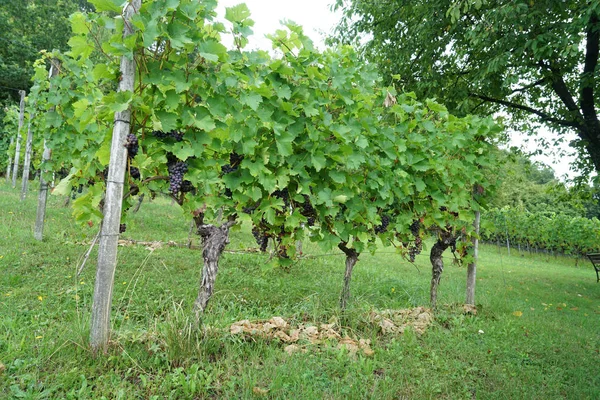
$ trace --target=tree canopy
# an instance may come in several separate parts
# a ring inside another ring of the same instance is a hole
[[[586,217],[590,218],[598,216],[597,187],[585,185],[568,186],[556,179],[553,170],[545,165],[533,162],[524,154],[517,149],[513,148],[509,150],[501,150],[497,157],[498,163],[490,173],[502,179],[495,196],[488,203],[489,208],[495,208],[502,209],[507,207],[511,209],[529,213],[550,214],[560,213],[572,217]]]
[[[508,113],[515,129],[532,133],[543,124],[553,132],[556,141],[564,141],[566,132],[575,132],[578,138],[570,144],[582,152],[577,166],[583,171],[600,170],[600,139],[598,62],[600,37],[600,0],[575,0],[567,2],[560,0],[419,0],[408,2],[400,0],[379,1],[351,0],[337,0],[336,8],[343,10],[344,16],[337,30],[337,40],[358,44],[369,61],[377,63],[384,76],[394,80],[406,90],[415,91],[419,97],[435,97],[456,114],[478,113],[490,114],[502,111]]]
[[[43,50],[51,51],[55,49],[68,50],[67,42],[71,35],[71,29],[69,21],[69,15],[78,10],[88,10],[92,7],[84,0],[59,0],[50,2],[46,0],[22,0],[20,1],[3,1],[0,7],[0,43],[0,102],[5,102],[8,98],[18,102],[18,89],[29,91],[34,70],[33,65],[35,60],[39,58],[39,52]]]

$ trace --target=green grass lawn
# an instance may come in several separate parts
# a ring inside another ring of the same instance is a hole
[[[351,304],[344,316],[337,310],[345,260],[337,251],[326,255],[315,245],[303,244],[307,257],[286,270],[267,267],[268,255],[228,252],[222,257],[215,293],[208,307],[201,332],[188,329],[202,264],[201,252],[185,248],[130,246],[120,248],[113,303],[113,332],[109,354],[94,358],[87,345],[96,256],[93,252],[81,276],[76,278],[76,268],[98,228],[77,226],[61,198],[50,196],[44,242],[36,242],[32,236],[37,194],[33,188],[25,202],[2,181],[0,188],[0,398],[51,399],[165,399],[241,398],[306,399],[473,399],[600,399],[600,288],[591,264],[558,257],[521,255],[513,249],[511,258],[494,246],[482,246],[477,281],[478,315],[464,316],[461,305],[464,301],[466,268],[452,264],[452,254],[447,254],[434,323],[420,336],[410,329],[401,335],[382,335],[367,317],[371,310],[407,308],[429,304],[430,265],[426,252],[417,257],[416,267],[387,250],[374,255],[362,255],[353,275]],[[234,321],[268,319],[276,315],[307,324],[336,322],[342,332],[352,338],[371,340],[372,355],[355,354],[334,345],[306,346],[307,352],[287,354],[280,340],[229,334],[229,327]],[[143,204],[139,213],[133,214],[124,239],[188,242],[189,224],[178,207],[160,198]],[[248,227],[233,232],[228,250],[239,250],[254,246]]]

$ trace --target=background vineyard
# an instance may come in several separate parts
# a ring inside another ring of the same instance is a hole
[[[482,223],[481,236],[483,241],[505,244],[507,239],[510,246],[518,247],[522,250],[535,251],[541,251],[576,256],[581,256],[589,252],[598,251],[600,246],[600,221],[596,218],[574,217],[559,213],[542,212],[532,213],[517,210],[513,208],[506,208],[490,210],[482,214]]]

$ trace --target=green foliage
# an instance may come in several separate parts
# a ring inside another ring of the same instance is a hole
[[[590,252],[595,252],[599,251],[600,235],[600,220],[551,212],[524,212],[517,209],[505,207],[507,208],[490,210],[482,215],[482,226],[481,235],[484,240],[504,242],[507,238],[513,246],[519,245],[523,247],[539,249],[565,254],[580,256]]]
[[[378,64],[383,76],[391,83],[394,76],[396,85],[415,91],[419,97],[434,97],[447,106],[452,113],[463,115],[474,112],[487,115],[502,111],[508,114],[515,130],[535,134],[542,123],[554,132],[556,142],[564,141],[563,132],[572,131],[579,136],[572,144],[583,153],[577,163],[579,167],[600,170],[600,143],[597,139],[600,128],[598,117],[599,101],[598,59],[600,2],[579,0],[566,2],[558,0],[531,1],[429,0],[410,2],[399,0],[385,2],[354,0],[337,0],[337,8],[343,10],[344,16],[338,29],[336,40],[355,43],[361,47],[367,60]]]
[[[592,207],[597,202],[590,196],[592,188],[583,184],[571,187],[556,179],[553,172],[550,168],[530,161],[525,155],[514,149],[500,151],[498,155],[498,163],[488,172],[497,178],[500,182],[495,195],[489,202],[490,208],[499,208],[508,207],[523,211],[534,213],[544,212],[549,213],[560,213],[572,216],[586,216],[586,209]]]
[[[14,144],[10,149],[11,138],[15,138],[18,132],[19,110],[18,106],[14,105],[13,106],[4,108],[4,117],[2,120],[2,124],[0,132],[0,156],[0,170],[5,172],[6,170],[9,157],[14,157]]]
[[[40,0],[23,0],[21,1],[3,1],[0,10],[0,31],[3,35],[0,39],[0,103],[5,104],[19,99],[17,89],[28,90],[31,85],[30,79],[33,74],[33,66],[41,51],[64,50],[68,49],[67,42],[71,34],[70,26],[68,22],[69,15],[77,10],[89,10],[90,6],[86,1],[78,0],[60,0],[51,2]]]
[[[399,94],[392,88],[383,88],[374,67],[363,63],[349,46],[318,53],[298,25],[290,24],[272,36],[273,45],[283,56],[275,58],[264,52],[245,52],[241,50],[252,23],[246,6],[237,6],[226,11],[234,34],[239,39],[236,50],[228,51],[219,41],[225,25],[214,21],[216,3],[184,0],[167,5],[160,1],[146,1],[132,22],[138,33],[123,40],[121,18],[110,12],[114,7],[112,2],[94,2],[107,13],[73,14],[72,19],[71,53],[46,55],[61,61],[61,74],[48,83],[41,63],[35,79],[40,90],[35,97],[41,112],[53,106],[55,110],[47,114],[48,139],[55,164],[72,165],[68,185],[89,184],[92,188],[74,206],[78,221],[97,223],[101,215],[93,210],[102,197],[114,112],[131,107],[133,111],[132,132],[138,137],[140,151],[129,163],[141,172],[141,183],[128,176],[130,193],[167,192],[168,165],[184,161],[190,166],[184,177],[194,189],[189,194],[171,193],[190,218],[200,210],[209,217],[223,209],[225,215],[249,221],[277,240],[283,255],[294,256],[293,243],[307,235],[328,249],[347,242],[359,252],[375,249],[375,230],[384,215],[391,218],[391,228],[379,235],[386,245],[411,241],[408,228],[414,220],[422,220],[425,226],[455,226],[470,234],[473,209],[479,208],[480,194],[474,198],[471,191],[476,183],[493,192],[480,168],[494,164],[491,143],[499,128],[489,119],[452,117],[442,105],[430,100],[420,103],[413,94]],[[119,58],[123,55],[136,58],[138,69],[134,93],[115,93]],[[308,221],[299,206],[307,201],[314,207],[317,224],[307,232],[304,228]],[[182,134],[181,140],[160,137],[153,132],[175,130]],[[242,160],[234,167],[229,165],[234,154]],[[287,200],[274,193],[287,193]]]

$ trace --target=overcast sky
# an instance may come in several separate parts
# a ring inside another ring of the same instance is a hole
[[[246,4],[250,10],[252,19],[256,22],[253,28],[254,34],[249,39],[248,50],[257,48],[271,50],[271,42],[265,38],[266,34],[274,33],[277,29],[281,29],[280,20],[291,20],[303,26],[305,34],[311,38],[320,49],[324,48],[323,39],[325,35],[330,33],[337,24],[341,16],[339,12],[335,14],[330,11],[330,5],[336,0],[219,0],[217,11],[220,17],[224,20],[225,8],[242,3]],[[534,160],[542,162],[554,168],[559,178],[566,174],[571,177],[576,176],[569,171],[569,165],[573,158],[569,157],[558,158],[548,154],[547,155],[535,156]],[[521,146],[523,141],[518,134],[512,134],[512,145]],[[527,151],[536,151],[536,144],[531,141],[525,146]],[[232,42],[224,41],[227,46]]]
[[[304,27],[305,34],[311,38],[319,48],[323,48],[323,33],[328,35],[340,19],[340,13],[335,14],[330,11],[330,6],[335,0],[225,0],[219,0],[217,11],[220,17],[224,18],[226,8],[242,3],[246,4],[250,10],[251,18],[256,22],[253,28],[254,34],[249,39],[249,49],[259,48],[267,50],[271,48],[271,42],[265,38],[265,34],[270,34],[281,28],[280,20],[290,20]]]

